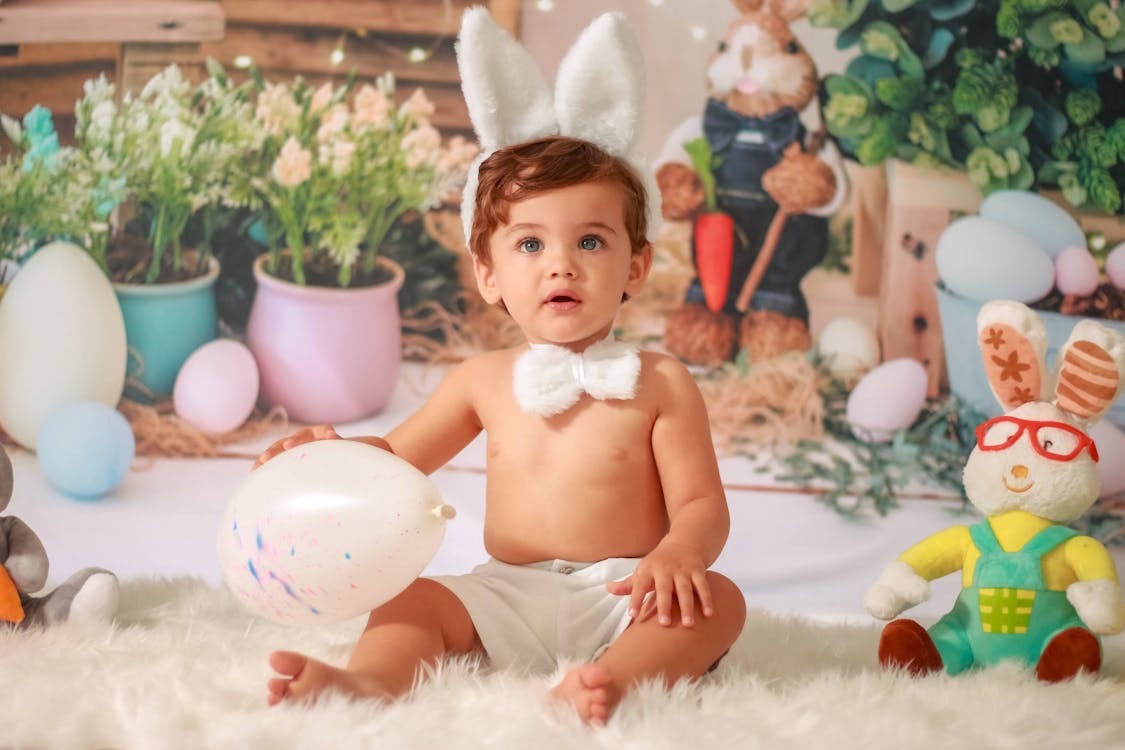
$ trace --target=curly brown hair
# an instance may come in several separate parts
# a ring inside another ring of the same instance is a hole
[[[498,150],[491,155],[480,165],[475,207],[469,245],[470,253],[486,262],[490,260],[489,241],[493,233],[508,221],[510,206],[539,193],[583,183],[605,180],[617,183],[624,192],[624,222],[633,252],[638,252],[646,245],[646,193],[642,182],[625,160],[611,155],[588,141],[562,136],[550,136]]]

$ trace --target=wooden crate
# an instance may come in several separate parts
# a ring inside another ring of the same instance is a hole
[[[937,273],[934,253],[938,239],[949,223],[959,216],[977,213],[982,199],[979,189],[962,173],[921,170],[899,161],[887,164],[886,208],[879,289],[878,330],[884,361],[905,356],[915,358],[925,366],[929,379],[929,396],[936,396],[947,387],[943,341],[935,288]],[[1041,193],[1073,215],[1086,232],[1101,231],[1112,244],[1125,240],[1125,219],[1077,211],[1058,192]]]

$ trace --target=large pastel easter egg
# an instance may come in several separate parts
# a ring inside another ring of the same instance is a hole
[[[117,487],[129,470],[135,454],[135,438],[129,423],[119,411],[100,402],[82,401],[62,405],[50,413],[39,430],[37,455],[41,469],[51,485],[67,495],[78,498],[94,498],[105,494]]]
[[[983,201],[979,209],[980,217],[1003,224],[1031,238],[1054,259],[1067,248],[1075,246],[1086,247],[1085,234],[1076,220],[1064,208],[1035,192],[1020,190],[1001,190],[989,194]]]
[[[867,373],[856,385],[848,397],[845,410],[845,418],[854,434],[862,440],[870,442],[885,442],[891,440],[897,431],[911,426],[918,417],[925,403],[928,382],[926,371],[918,361],[908,358],[901,358],[886,362]]]
[[[259,375],[256,361],[247,347],[239,342],[229,339],[221,339],[203,345],[190,355],[177,374],[173,391],[173,403],[176,414],[190,424],[207,433],[215,434],[227,432],[241,426],[253,410],[259,392]]]
[[[973,300],[1011,299],[1027,303],[1039,300],[1051,290],[1054,284],[1055,270],[1051,258],[1029,235],[988,219],[974,216],[966,216],[952,222],[940,236],[935,252],[935,260],[939,277],[952,292]]]
[[[1108,277],[1115,286],[1120,289],[1125,290],[1125,241],[1112,248],[1106,257],[1105,266],[1105,270]]]
[[[1100,458],[1097,467],[1100,480],[1100,497],[1113,497],[1125,491],[1125,432],[1106,419],[1093,425],[1088,432],[1095,442]]]
[[[1099,282],[1099,270],[1095,259],[1085,246],[1074,246],[1064,250],[1055,258],[1056,286],[1061,294],[1068,295],[1090,295],[1097,289]]]
[[[879,342],[871,328],[855,318],[845,317],[838,317],[829,321],[820,331],[817,341],[817,351],[826,368],[835,376],[846,381],[859,377],[878,364],[880,355]]]
[[[252,612],[281,622],[312,622],[348,619],[365,613],[393,598],[415,580],[436,553],[444,534],[445,520],[454,516],[452,507],[444,504],[436,487],[415,467],[389,452],[356,441],[328,440],[303,444],[281,454],[251,472],[229,500],[218,534],[220,564],[227,586]]]
[[[69,402],[89,400],[113,407],[120,399],[125,378],[126,344],[123,316],[107,277],[85,251],[71,243],[53,242],[39,249],[18,271],[0,302],[0,425],[24,447],[35,450],[41,424],[54,409]]]

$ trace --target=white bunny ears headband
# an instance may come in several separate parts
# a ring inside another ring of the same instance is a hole
[[[461,214],[467,243],[470,237],[476,200],[479,165],[498,149],[552,135],[561,135],[586,140],[614,156],[622,157],[633,169],[646,189],[647,239],[655,239],[661,220],[660,194],[654,176],[635,152],[642,113],[644,86],[643,62],[636,42],[620,13],[607,13],[597,18],[583,31],[560,63],[553,95],[535,61],[521,44],[494,22],[485,7],[473,7],[465,12],[456,48],[464,95],[482,150],[471,165],[464,189]]]

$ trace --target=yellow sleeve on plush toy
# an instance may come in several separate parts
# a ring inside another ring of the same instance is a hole
[[[1118,579],[1114,561],[1102,544],[1088,536],[1076,536],[1067,541],[1064,546],[1066,563],[1073,569],[1075,575],[1079,581],[1108,579],[1116,582]]]
[[[19,592],[6,569],[0,566],[0,621],[7,621],[15,623],[21,622],[24,617],[24,612],[20,601]]]
[[[907,564],[920,576],[927,580],[935,580],[962,569],[967,551],[972,547],[971,537],[967,526],[960,525],[948,528],[931,536],[902,553],[898,559]]]

